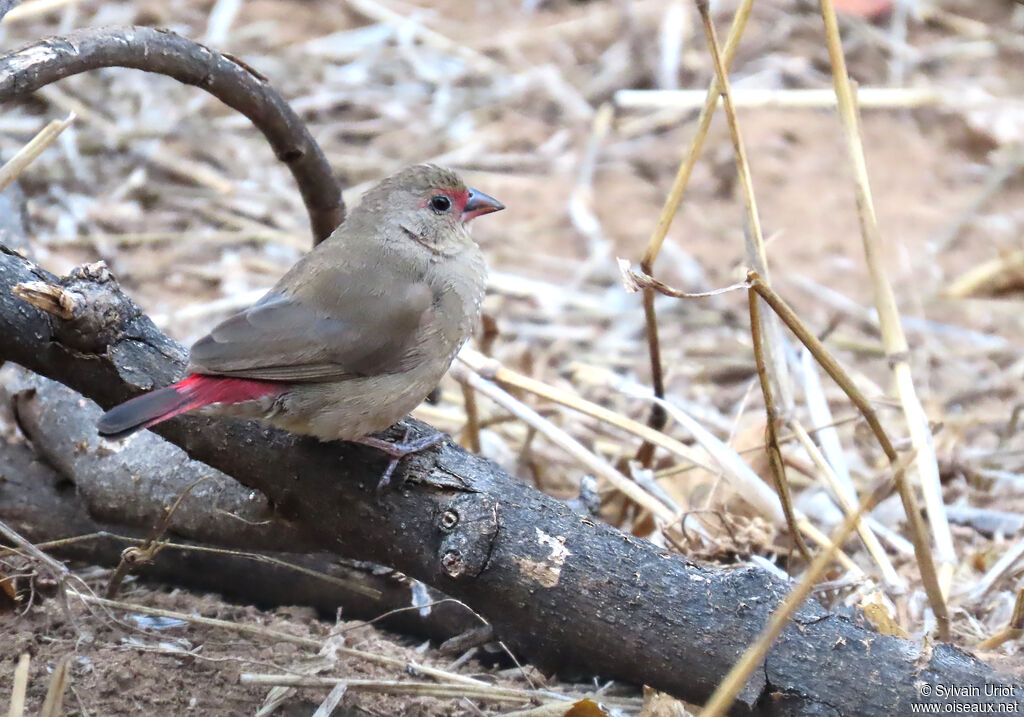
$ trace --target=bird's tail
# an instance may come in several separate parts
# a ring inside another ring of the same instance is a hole
[[[279,382],[254,380],[196,374],[192,374],[178,383],[134,398],[115,407],[101,416],[97,424],[100,435],[111,437],[123,437],[181,414],[214,403],[234,404],[281,393],[286,386]]]

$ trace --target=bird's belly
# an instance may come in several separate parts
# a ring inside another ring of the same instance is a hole
[[[302,384],[289,391],[278,400],[274,411],[263,417],[264,421],[292,432],[316,436],[322,440],[351,440],[386,429],[403,418],[424,400],[440,379],[443,373],[423,371],[412,377],[407,373],[381,375],[328,384]]]

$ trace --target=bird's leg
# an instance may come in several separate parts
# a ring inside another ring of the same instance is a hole
[[[445,434],[439,431],[409,441],[410,429],[406,428],[405,434],[401,442],[391,442],[381,438],[370,435],[357,439],[354,442],[375,448],[387,454],[391,459],[380,479],[377,487],[378,491],[385,489],[390,483],[391,477],[396,467],[403,457],[416,453],[441,443],[445,438]]]

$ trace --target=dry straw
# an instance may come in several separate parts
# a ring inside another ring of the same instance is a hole
[[[944,505],[931,432],[927,418],[915,391],[909,361],[909,348],[902,327],[893,291],[884,267],[880,234],[870,189],[854,92],[847,72],[833,0],[820,0],[840,116],[856,183],[856,197],[863,242],[884,342],[909,430],[913,447],[918,456],[917,466],[942,570],[938,575],[931,553],[929,536],[921,520],[912,486],[900,480],[899,489],[915,546],[915,551],[924,586],[937,621],[940,640],[950,640],[949,616],[945,602],[956,561],[956,557]]]

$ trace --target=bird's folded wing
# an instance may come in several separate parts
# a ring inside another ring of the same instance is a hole
[[[347,292],[334,301],[317,301],[329,308],[314,308],[297,297],[270,292],[254,305],[226,319],[192,347],[190,357],[191,369],[196,372],[256,379],[291,381],[327,381],[401,371],[415,347],[417,328],[432,303],[431,291],[426,284],[416,282],[386,288],[372,287],[361,296]]]

